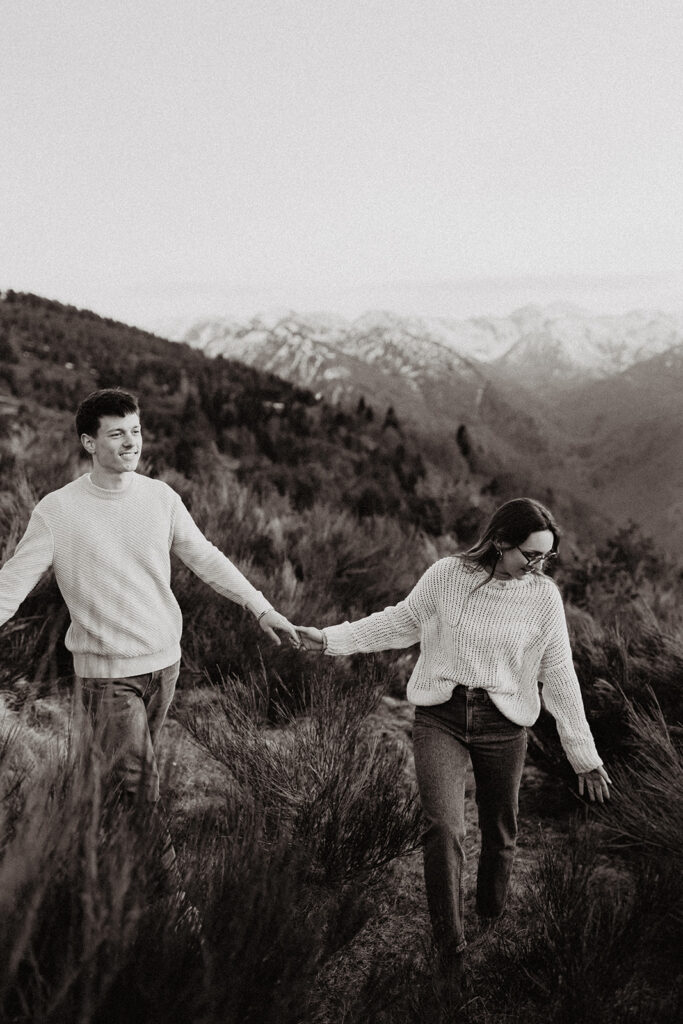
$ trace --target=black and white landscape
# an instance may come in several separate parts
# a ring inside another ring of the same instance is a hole
[[[571,491],[618,520],[632,519],[659,537],[664,546],[674,554],[683,540],[683,316],[641,310],[619,316],[595,316],[567,307],[526,307],[506,317],[483,317],[461,321],[438,318],[408,318],[385,312],[369,313],[351,322],[333,316],[280,313],[240,321],[221,317],[159,325],[157,332],[200,349],[209,356],[236,359],[319,393],[332,402],[357,402],[360,396],[383,411],[389,405],[424,433],[447,436],[464,423],[474,441],[514,471],[523,465],[533,475],[534,468],[556,491]]]

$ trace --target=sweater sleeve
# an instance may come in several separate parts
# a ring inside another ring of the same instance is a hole
[[[422,624],[435,613],[437,593],[437,581],[441,563],[436,563],[426,571],[406,598],[397,604],[352,623],[346,622],[323,630],[327,642],[326,653],[330,655],[345,655],[408,647],[420,641],[422,633]]]
[[[559,592],[553,587],[552,608],[552,633],[543,655],[539,672],[539,678],[543,685],[543,700],[548,710],[555,718],[561,743],[569,761],[576,773],[589,771],[601,765],[602,761],[599,756],[586,718],[578,679],[575,672],[564,610]]]
[[[256,589],[227,557],[205,537],[192,518],[180,497],[176,496],[175,514],[172,529],[171,550],[190,570],[222,596],[246,608],[256,616],[271,609],[271,605],[260,591]]]
[[[31,515],[27,528],[14,553],[6,562],[0,571],[0,626],[8,621],[15,613],[24,599],[29,594],[53,561],[54,543],[52,532],[37,507]]]

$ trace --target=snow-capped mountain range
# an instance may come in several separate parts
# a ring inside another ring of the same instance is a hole
[[[635,312],[620,316],[593,316],[566,306],[539,307],[527,306],[506,317],[483,317],[463,321],[399,316],[388,312],[372,312],[352,321],[324,315],[304,315],[288,312],[257,316],[244,323],[226,318],[209,318],[171,325],[157,332],[203,350],[207,355],[233,358],[277,375],[336,402],[357,400],[360,395],[381,411],[391,404],[418,426],[429,431],[478,420],[482,428],[496,431],[499,444],[510,430],[517,430],[517,445],[549,432],[556,438],[567,431],[576,392],[594,382],[614,378],[683,344],[683,319],[664,313]],[[571,434],[590,426],[586,418],[570,427]]]
[[[290,312],[261,315],[244,322],[223,318],[211,318],[160,325],[155,328],[160,335],[203,349],[210,356],[220,355],[255,364],[312,387],[320,380],[343,380],[350,371],[343,366],[346,359],[367,363],[417,381],[425,369],[440,374],[452,366],[462,372],[479,364],[493,365],[538,384],[607,377],[683,342],[683,318],[661,313],[635,312],[619,316],[594,316],[566,306],[536,307],[530,305],[504,317],[482,317],[461,321],[442,318],[403,317],[387,312],[371,312],[353,321],[322,315],[303,315]]]
[[[683,541],[683,318],[659,312],[637,312],[613,316],[595,316],[567,306],[528,307],[504,317],[482,317],[461,321],[438,318],[405,317],[386,312],[368,313],[353,321],[322,315],[303,315],[287,312],[258,316],[244,322],[218,317],[156,326],[157,333],[204,350],[207,355],[232,358],[273,373],[335,401],[357,401],[361,395],[382,414],[388,405],[426,432],[450,436],[464,422],[481,449],[493,455],[499,466],[516,459],[518,465],[541,464],[550,484],[595,498],[598,505],[624,518],[630,517]]]

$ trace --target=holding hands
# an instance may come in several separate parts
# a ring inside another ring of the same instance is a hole
[[[274,643],[281,645],[280,634],[287,639],[292,647],[312,652],[323,652],[326,647],[325,637],[322,631],[314,627],[296,627],[289,620],[274,609],[270,609],[259,616],[258,621],[259,626]]]
[[[300,646],[307,651],[321,652],[325,650],[326,646],[325,638],[322,631],[314,627],[308,627],[298,626],[297,630]]]
[[[274,609],[270,609],[259,616],[258,621],[258,625],[275,644],[280,645],[281,641],[277,633],[282,633],[289,641],[293,647],[299,648],[301,645],[296,628],[282,615]]]
[[[582,797],[585,792],[591,802],[596,801],[600,803],[610,799],[609,786],[611,781],[604,767],[600,766],[590,771],[578,773],[578,783],[579,793]],[[297,626],[290,629],[295,633],[294,637],[287,631],[288,638],[294,647],[309,652],[323,653],[327,646],[326,638],[322,630],[314,627]]]

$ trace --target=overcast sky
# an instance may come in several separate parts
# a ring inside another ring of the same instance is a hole
[[[676,0],[138,0],[3,0],[0,14],[0,287],[33,291],[140,324],[156,317],[205,312],[243,315],[274,304],[352,314],[389,304],[400,312],[460,315],[508,311],[526,301],[574,300],[608,313],[644,305],[683,310],[683,4]]]

